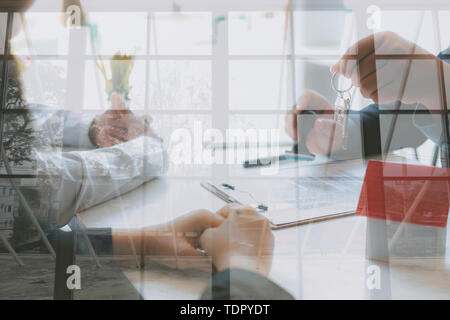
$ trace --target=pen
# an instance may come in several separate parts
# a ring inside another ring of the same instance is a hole
[[[202,187],[214,194],[223,200],[228,203],[234,203],[242,205],[242,203],[233,197],[224,192],[216,187],[212,184],[208,182],[204,181],[203,180],[200,184]]]

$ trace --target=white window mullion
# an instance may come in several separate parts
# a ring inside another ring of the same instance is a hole
[[[70,30],[69,41],[69,46],[67,60],[67,84],[65,108],[66,108],[74,112],[80,113],[83,108],[83,104],[84,86],[82,85],[85,81],[85,62],[87,34],[88,30],[85,28],[74,28]]]
[[[228,33],[228,11],[216,9],[212,11],[212,26],[216,32],[213,36],[212,57],[212,127],[223,132],[225,142],[226,136],[225,137],[226,131],[229,126],[229,78]],[[227,179],[229,174],[228,171],[228,166],[225,164],[221,165],[217,164],[213,166],[212,174],[214,178],[223,179]],[[224,17],[226,18],[223,20],[217,18]],[[221,21],[216,25],[217,21]],[[224,162],[226,158],[224,154]]]

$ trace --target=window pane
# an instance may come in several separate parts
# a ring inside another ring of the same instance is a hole
[[[210,13],[158,13],[152,14],[151,35],[151,40],[150,53],[156,55],[177,55],[188,54],[209,55],[212,51],[212,29],[211,22],[212,18]]]
[[[211,61],[162,61],[158,60],[150,62],[150,104],[152,108],[159,109],[207,109],[211,107]]]
[[[287,108],[287,91],[290,87],[287,87],[288,81],[287,77],[288,65],[286,61],[278,60],[240,60],[238,61],[230,61],[229,78],[229,100],[231,109],[252,109],[256,110],[265,109]]]
[[[352,22],[353,17],[351,12],[345,11],[294,11],[295,35],[295,48],[297,54],[336,54],[345,52],[344,47],[347,47],[353,43],[355,39],[355,34]]]
[[[14,21],[16,21],[13,28],[13,37],[11,45],[11,53],[19,55],[31,55],[35,54],[44,55],[62,55],[67,54],[68,50],[69,29],[64,27],[61,21],[61,15],[59,12],[49,13],[29,13],[25,13],[25,18],[26,24],[24,24],[20,14],[16,13],[14,16]]]
[[[93,44],[97,54],[106,55],[115,55],[119,50],[122,54],[137,55],[146,53],[147,35],[147,13],[131,12],[117,12],[112,13],[90,13],[89,17],[91,24],[91,36],[89,39],[88,53],[93,54]]]
[[[39,61],[35,61],[31,64],[27,66],[25,70],[22,74],[22,84],[24,88],[26,101],[29,103],[41,104],[59,109],[63,109],[65,105],[67,80],[67,63],[64,61],[58,61],[43,60]]]
[[[435,42],[436,37],[433,24],[432,16],[430,11],[389,10],[383,10],[381,13],[381,27],[379,31],[391,31],[408,40],[417,44],[421,47],[433,53],[436,53],[437,44]],[[447,39],[446,46],[448,46],[449,40],[450,38],[446,37],[447,32],[442,32],[441,36]],[[378,54],[383,54],[382,50],[379,50]],[[446,47],[441,48],[445,49]]]
[[[229,50],[230,54],[279,54],[283,54],[283,42],[285,30],[285,12],[229,12]]]
[[[5,46],[6,31],[7,21],[7,13],[0,13],[0,54],[4,54]]]

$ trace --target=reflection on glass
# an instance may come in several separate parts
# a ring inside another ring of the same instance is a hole
[[[0,13],[0,30],[5,30],[6,30],[7,20],[7,13]],[[5,49],[5,43],[6,33],[3,31],[1,32],[0,33],[0,54],[3,54]]]
[[[285,12],[230,12],[228,16],[229,18],[229,54],[283,54],[285,49],[283,43],[284,35],[286,31],[285,26]]]
[[[429,51],[437,54],[436,47],[433,21],[432,18],[431,11],[412,11],[405,10],[399,11],[381,10],[381,22],[379,31],[391,31],[408,40]],[[441,33],[444,37],[445,32]],[[447,46],[449,42],[447,40],[446,45]],[[380,50],[380,54],[384,53]],[[445,49],[446,47],[441,48]]]
[[[68,53],[69,29],[65,28],[61,22],[61,15],[57,12],[47,13],[41,12],[25,13],[25,22],[19,13],[14,14],[13,38],[11,42],[11,50],[12,54],[21,55],[31,55],[35,54],[42,55],[64,55]]]
[[[288,102],[287,103],[288,78],[285,76],[288,69],[288,62],[280,60],[257,60],[247,61],[230,61],[229,80],[229,100],[231,109],[275,109],[279,108],[286,109]]]
[[[346,11],[330,11],[298,11],[294,12],[295,36],[295,50],[297,54],[342,54],[356,39],[353,13]]]
[[[161,109],[206,109],[211,107],[211,63],[208,61],[165,61],[157,60],[150,62],[150,104],[152,108]]]
[[[146,50],[147,36],[147,14],[139,12],[123,12],[109,13],[90,13],[89,17],[91,32],[91,37],[89,37],[90,44],[87,49],[88,53],[93,54],[92,50],[94,45],[95,50],[94,54],[105,55],[114,55],[120,50],[122,54],[135,55],[145,54]]]
[[[156,55],[187,55],[191,54],[204,55],[209,55],[212,51],[212,22],[211,13],[200,12],[192,13],[194,12],[184,13],[175,12],[173,13],[156,13],[151,15],[152,22],[150,29],[151,36],[150,53]]]
[[[63,109],[65,105],[66,92],[67,64],[65,61],[61,61],[39,60],[27,65],[22,75],[22,84],[24,88],[24,92],[27,103],[40,104],[59,109]]]

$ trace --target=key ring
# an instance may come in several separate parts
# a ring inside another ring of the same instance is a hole
[[[340,89],[337,88],[335,84],[335,80],[337,75],[338,75],[337,71],[335,71],[332,76],[331,81],[331,85],[333,90],[334,90],[341,96],[345,93],[349,92],[352,88],[353,86],[351,82],[349,86],[349,87],[344,90]]]

